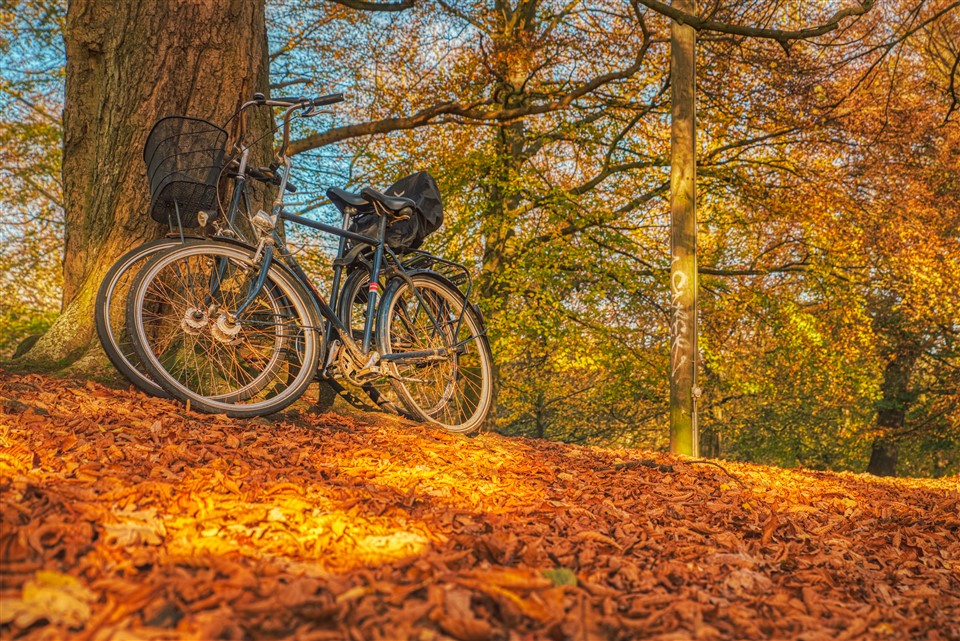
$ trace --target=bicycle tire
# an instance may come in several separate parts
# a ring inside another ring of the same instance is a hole
[[[231,324],[226,318],[244,301],[260,267],[253,262],[254,249],[216,241],[191,243],[164,251],[150,260],[133,283],[127,306],[127,324],[133,328],[132,341],[149,374],[174,397],[206,413],[222,413],[239,418],[269,415],[282,410],[300,397],[314,379],[318,362],[320,337],[314,303],[296,277],[280,264],[274,263],[252,305]]]
[[[99,286],[95,300],[95,326],[99,341],[110,362],[136,388],[150,395],[162,398],[170,398],[169,394],[145,372],[128,334],[125,321],[126,297],[132,282],[139,271],[155,253],[182,243],[180,238],[163,238],[140,245],[121,256],[110,268]]]
[[[377,326],[378,345],[382,356],[442,348],[450,350],[444,354],[414,363],[392,362],[401,379],[391,378],[391,383],[401,402],[411,414],[428,423],[439,425],[450,432],[468,434],[480,429],[492,409],[494,400],[493,361],[489,344],[484,332],[482,320],[460,291],[440,275],[430,272],[419,272],[409,276],[420,297],[415,295],[406,279],[396,278],[389,283],[378,311]],[[460,350],[449,348],[463,346]]]

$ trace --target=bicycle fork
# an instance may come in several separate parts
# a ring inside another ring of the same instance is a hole
[[[259,294],[264,285],[273,259],[274,249],[272,238],[265,237],[261,239],[254,257],[254,264],[260,261],[260,267],[255,281],[243,303],[236,310],[227,313],[229,321],[234,322],[249,307]]]

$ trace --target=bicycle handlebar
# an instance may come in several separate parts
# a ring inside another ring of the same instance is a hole
[[[344,94],[337,92],[312,99],[304,97],[288,98],[274,98],[268,99],[261,93],[254,94],[253,99],[242,106],[240,112],[253,105],[281,107],[286,109],[283,118],[283,142],[275,154],[278,160],[285,155],[286,149],[289,143],[290,121],[294,111],[303,107],[302,117],[310,117],[321,113],[314,110],[318,107],[333,104],[344,101]]]
[[[246,166],[243,171],[249,177],[261,182],[274,185],[279,186],[281,182],[280,176],[270,168],[265,167],[257,168]],[[239,172],[240,166],[235,159],[227,167],[228,171]],[[296,186],[288,182],[285,186],[286,190],[295,194],[297,190]]]
[[[268,99],[261,93],[254,94],[253,100],[258,104],[282,107],[319,107],[338,103],[344,101],[344,94],[339,92],[321,96],[311,99],[304,96],[292,97],[272,97]]]
[[[311,117],[323,112],[315,111],[318,107],[335,104],[345,100],[343,93],[338,92],[310,99],[302,96],[298,97],[278,97],[269,99],[262,93],[254,93],[253,99],[243,104],[237,114],[244,111],[250,106],[259,106],[281,107],[285,109],[283,116],[283,132],[282,143],[275,153],[278,165],[282,162],[289,172],[290,164],[285,152],[289,142],[291,116],[299,109],[303,109],[299,117]],[[261,171],[248,168],[246,173],[255,179],[283,186],[288,191],[295,192],[296,188],[286,182],[286,170],[281,178],[272,170],[269,175]]]

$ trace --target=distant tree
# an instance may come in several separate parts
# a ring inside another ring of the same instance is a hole
[[[63,229],[60,166],[62,90],[63,81],[61,24],[63,8],[59,0],[31,0],[17,4],[16,11],[9,4],[0,6],[0,214],[4,223],[0,226],[0,361],[10,358],[24,337],[42,333],[56,315],[60,290],[60,263]]]
[[[836,60],[797,49],[784,60],[736,47],[741,56],[727,56],[716,81],[730,87],[732,79],[764,74],[764,85],[790,89],[778,94],[758,85],[748,87],[751,135],[756,146],[720,145],[706,171],[707,205],[704,293],[706,367],[704,428],[724,455],[819,467],[867,470],[876,474],[927,474],[960,467],[960,403],[956,336],[960,290],[950,276],[958,263],[957,124],[952,92],[957,56],[958,3],[888,3],[857,50]],[[745,121],[730,111],[732,128]]]

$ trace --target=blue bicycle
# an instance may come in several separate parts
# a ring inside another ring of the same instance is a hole
[[[326,194],[344,215],[339,228],[287,212],[283,206],[293,162],[286,154],[292,118],[316,116],[317,108],[343,100],[339,93],[315,99],[267,99],[259,95],[242,107],[283,107],[283,137],[272,167],[256,169],[258,179],[276,183],[279,193],[269,214],[262,210],[249,216],[251,243],[238,238],[189,239],[154,252],[131,284],[126,302],[126,325],[133,347],[149,377],[171,395],[202,411],[245,417],[275,413],[296,400],[315,379],[345,380],[361,387],[386,406],[395,400],[412,417],[464,434],[481,428],[494,403],[493,361],[481,312],[470,300],[471,282],[467,268],[417,249],[421,241],[442,222],[442,207],[435,181],[424,171],[405,178],[384,193],[367,187],[356,194],[332,187]],[[180,226],[209,224],[210,183],[218,175],[203,163],[195,172],[188,169],[190,156],[210,158],[209,148],[198,154],[188,135],[175,133],[168,150],[153,152],[170,159],[168,169],[150,172],[153,216],[175,216]],[[280,234],[284,222],[302,225],[340,237],[328,303],[311,282]],[[231,161],[238,176],[249,174],[246,152]]]

